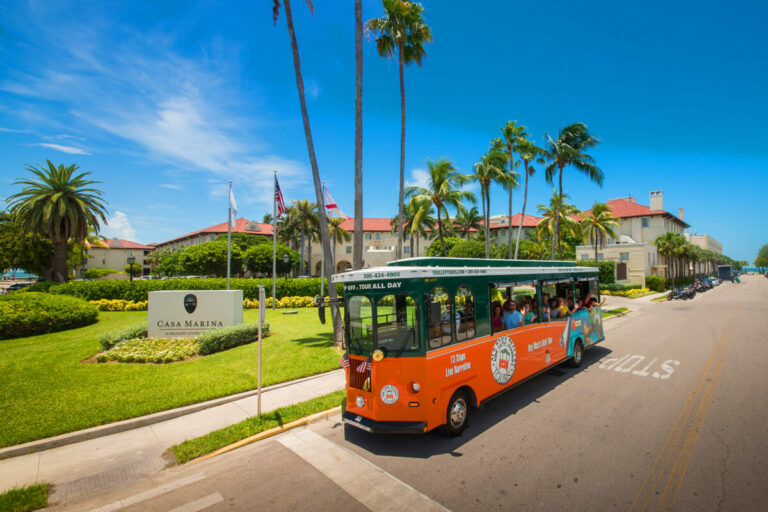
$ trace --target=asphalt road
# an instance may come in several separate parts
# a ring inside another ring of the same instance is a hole
[[[436,432],[421,436],[375,436],[340,424],[337,416],[197,464],[165,470],[154,478],[70,507],[82,511],[112,503],[102,510],[176,510],[185,512],[231,510],[555,510],[707,510],[737,511],[768,510],[768,278],[748,276],[739,284],[726,283],[692,301],[649,303],[629,315],[606,322],[606,341],[586,353],[584,366],[577,370],[559,367],[516,388],[472,414],[470,427],[458,438],[447,439]]]

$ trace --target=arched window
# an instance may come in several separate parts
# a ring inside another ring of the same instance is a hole
[[[465,285],[461,285],[457,290],[454,301],[456,309],[456,338],[458,342],[466,341],[475,337],[476,330],[475,315],[475,306],[473,294],[471,288]]]
[[[432,290],[429,301],[428,312],[429,348],[436,348],[450,344],[452,340],[452,332],[454,321],[452,321],[452,310],[450,297],[446,289],[441,287],[437,287]]]

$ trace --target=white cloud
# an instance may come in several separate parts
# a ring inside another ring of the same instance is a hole
[[[406,187],[415,186],[425,188],[427,187],[429,179],[429,174],[426,170],[417,168],[412,170],[411,173],[410,179],[406,179]]]
[[[32,131],[30,130],[22,130],[0,127],[0,132],[13,133],[29,133]]]
[[[107,225],[104,226],[102,234],[110,238],[119,238],[134,241],[136,234],[135,230],[131,225],[125,213],[118,211],[116,211],[113,216],[108,219]]]
[[[160,184],[159,187],[175,190],[180,190],[183,188],[179,185],[175,184]]]
[[[69,154],[89,155],[91,154],[79,148],[72,146],[67,146],[58,144],[48,143],[38,143],[32,145],[44,147]]]

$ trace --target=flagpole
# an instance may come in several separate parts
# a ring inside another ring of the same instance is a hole
[[[324,293],[323,289],[324,281],[324,248],[321,243],[321,265],[320,294],[321,300],[325,301],[324,300]],[[323,208],[325,208],[325,181],[322,181],[322,186]]]
[[[276,207],[277,187],[276,170],[274,170],[273,185],[273,254],[272,277],[272,310],[276,308],[276,242],[277,230],[276,225],[277,218]]]
[[[228,227],[227,246],[227,276],[226,285],[228,291],[230,288],[230,280],[231,238],[231,212],[232,182],[230,179],[229,182],[228,211],[227,223]]]

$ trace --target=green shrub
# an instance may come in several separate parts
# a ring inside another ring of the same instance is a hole
[[[85,271],[84,277],[88,279],[96,279],[111,274],[120,272],[118,270],[101,268],[92,268]]]
[[[442,256],[442,246],[439,238],[436,238],[425,251],[425,255],[432,257],[438,256]],[[444,237],[443,239],[445,244],[446,254],[449,254],[453,247],[460,243],[465,242],[463,239],[456,237]]]
[[[52,285],[48,287],[49,293],[75,296],[90,301],[103,300],[125,300],[139,302],[148,300],[148,292],[160,290],[221,290],[226,289],[226,279],[222,278],[194,279],[184,279],[145,280],[136,280],[132,282],[124,280],[82,281]],[[276,292],[277,298],[301,296],[313,296],[318,294],[320,278],[288,279],[281,278],[276,280]],[[258,285],[263,285],[267,296],[271,296],[272,282],[270,278],[257,279],[235,278],[231,280],[231,288],[243,290],[244,298],[253,299],[258,299]],[[341,283],[337,285],[337,293],[342,297],[343,287]],[[328,279],[326,279],[324,289],[326,295],[328,291]]]
[[[206,355],[211,354],[249,343],[256,340],[258,335],[258,322],[252,322],[224,328],[209,332],[203,334],[197,338],[198,350],[201,355]],[[263,334],[269,333],[269,324],[265,321],[263,329]]]
[[[97,320],[98,311],[95,307],[80,299],[74,297],[54,296],[43,293],[13,293],[0,298],[0,339],[28,336],[65,330],[83,326],[93,323]]]
[[[138,302],[121,300],[118,299],[114,300],[102,299],[97,301],[89,301],[89,303],[95,306],[100,311],[148,311],[148,301],[142,301]]]
[[[120,342],[123,341],[136,338],[146,338],[148,330],[147,323],[143,322],[125,328],[104,333],[100,336],[99,343],[107,350],[113,347]]]
[[[616,262],[609,260],[600,260],[597,265],[599,272],[599,282],[601,286],[615,283],[616,269]],[[577,266],[582,266],[595,267],[595,260],[581,260],[577,262]]]
[[[122,341],[108,350],[97,355],[96,358],[98,362],[114,361],[128,363],[168,363],[188,359],[198,354],[198,345],[196,339],[188,339],[146,338],[142,337]]]
[[[652,291],[661,292],[666,289],[666,278],[659,276],[646,276],[646,287]]]
[[[666,288],[670,290],[673,286],[678,287],[687,286],[693,283],[694,277],[690,276],[685,276],[681,277],[677,277],[673,280],[671,279],[666,282]]]
[[[53,281],[43,281],[41,282],[21,289],[19,292],[48,292],[50,288],[56,285],[61,284]]]
[[[643,288],[643,285],[640,283],[613,283],[615,284],[601,285],[600,284],[601,290],[613,292],[618,291],[624,292],[625,291],[634,290]]]

